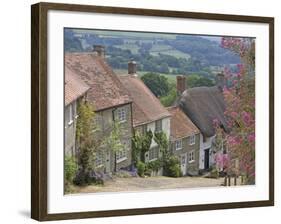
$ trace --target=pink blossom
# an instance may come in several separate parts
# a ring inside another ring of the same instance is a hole
[[[250,125],[252,122],[253,121],[250,113],[248,112],[243,111],[242,113],[242,117],[243,121],[246,125]]]
[[[219,121],[216,117],[214,120],[213,118],[213,124],[215,128],[219,127],[220,122]]]
[[[229,145],[233,146],[238,145],[242,143],[242,139],[238,136],[228,136],[227,141]]]
[[[229,89],[225,86],[223,88],[223,93],[225,94],[229,94],[230,93]]]
[[[227,168],[229,164],[230,160],[228,154],[224,154],[219,152],[217,153],[216,153],[215,157],[215,161],[219,168]]]
[[[233,80],[233,82],[232,82],[234,86],[236,86],[238,82],[238,80]]]
[[[237,118],[239,116],[237,112],[233,111],[230,113],[230,116],[233,118]]]
[[[247,136],[249,137],[247,137],[249,142],[252,143],[255,141],[255,133],[252,133]]]

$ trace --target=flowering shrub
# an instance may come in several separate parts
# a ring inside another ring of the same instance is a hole
[[[228,154],[224,154],[220,152],[216,153],[215,157],[215,161],[219,169],[224,170],[229,166],[230,161],[229,156]]]
[[[214,120],[214,126],[216,130],[217,141],[226,146],[227,150],[227,155],[217,153],[216,158],[215,159],[219,167],[227,170],[227,172],[235,172],[246,176],[249,184],[254,183],[255,179],[255,90],[254,86],[255,56],[255,44],[254,39],[246,38],[222,38],[221,47],[229,49],[239,55],[242,63],[237,65],[237,72],[233,73],[227,68],[225,68],[224,73],[227,80],[227,84],[223,89],[223,94],[226,104],[225,114],[229,131],[228,133],[224,133],[219,126],[218,121]]]

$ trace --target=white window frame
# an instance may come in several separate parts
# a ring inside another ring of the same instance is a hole
[[[127,148],[125,147],[121,150],[116,152],[116,162],[119,163],[127,159]]]
[[[186,165],[187,159],[187,155],[186,154],[182,154],[181,156],[180,154],[180,164],[182,165]],[[182,163],[183,161],[183,157],[184,159],[184,163]]]
[[[128,121],[127,120],[126,115],[127,117],[126,113],[126,109],[124,108],[118,108],[117,113],[118,117],[118,121],[121,123]]]
[[[175,141],[175,149],[177,150],[181,150],[182,148],[182,139],[179,139]]]
[[[196,138],[195,134],[194,134],[190,136],[189,139],[189,145],[194,145],[195,143]]]
[[[67,122],[69,126],[73,123],[73,109],[72,108],[73,106],[71,102],[67,107],[66,110],[67,110],[67,114],[69,119],[68,118]]]
[[[78,118],[77,109],[77,100],[73,102],[73,120]]]
[[[195,151],[193,150],[189,152],[188,155],[188,161],[189,163],[193,163],[195,160]]]
[[[159,147],[157,146],[150,148],[148,152],[148,155],[149,161],[154,161],[158,159],[159,157]]]
[[[158,133],[162,131],[163,130],[162,123],[162,119],[158,120],[156,120],[155,123],[155,133]],[[160,125],[160,130],[158,130],[157,126],[158,128],[157,123],[161,124]]]

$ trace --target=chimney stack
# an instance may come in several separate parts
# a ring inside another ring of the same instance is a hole
[[[97,53],[97,55],[103,58],[105,57],[105,47],[102,45],[94,45],[93,47],[93,51]]]
[[[225,73],[220,72],[222,73],[218,73],[216,79],[216,84],[219,90],[222,91],[223,91],[223,89],[226,84],[226,80],[224,74]]]
[[[137,70],[136,69],[137,65],[136,61],[131,60],[131,61],[128,62],[128,74],[132,75],[137,76]]]
[[[186,76],[182,75],[177,75],[177,82],[176,86],[177,90],[177,92],[180,96],[186,89]]]

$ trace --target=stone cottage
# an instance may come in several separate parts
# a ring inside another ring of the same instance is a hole
[[[96,168],[102,172],[109,173],[119,170],[121,168],[127,168],[132,164],[131,157],[131,149],[132,127],[133,122],[132,119],[132,100],[126,89],[124,89],[118,77],[106,62],[105,57],[105,51],[103,46],[95,46],[94,52],[74,53],[65,53],[65,65],[68,69],[66,73],[70,71],[78,75],[80,79],[89,86],[91,87],[87,93],[87,101],[93,105],[95,109],[96,117],[95,122],[99,128],[99,136],[104,137],[109,136],[112,131],[114,126],[114,122],[118,122],[120,127],[120,137],[123,149],[117,152],[114,152],[105,145],[102,145],[96,154]]]
[[[167,108],[171,116],[171,122],[170,145],[170,150],[171,154],[175,155],[179,158],[181,169],[183,175],[198,175],[199,171],[200,142],[200,131],[184,113],[178,106],[176,106]]]
[[[128,92],[132,100],[132,106],[133,126],[134,130],[139,132],[144,133],[149,130],[153,132],[159,132],[163,131],[166,135],[168,139],[170,135],[170,119],[171,115],[165,107],[163,107],[158,98],[157,99],[150,90],[137,75],[136,66],[136,62],[130,61],[128,64],[128,74],[124,75],[120,75],[119,78],[122,83],[124,87]],[[161,156],[159,148],[155,141],[152,141],[150,149],[145,156],[145,162],[157,160]]]
[[[178,91],[180,94],[177,104],[198,128],[200,131],[200,147],[199,170],[208,170],[211,166],[215,164],[214,160],[216,151],[223,150],[214,148],[213,141],[215,137],[215,131],[213,123],[214,119],[217,119],[221,126],[226,132],[228,131],[226,118],[224,117],[225,105],[224,98],[222,93],[222,89],[224,85],[224,78],[222,74],[219,74],[217,80],[217,85],[210,87],[198,87],[190,88],[186,89],[185,85],[186,83],[185,76],[183,76],[177,80]]]
[[[65,93],[65,111],[64,109],[65,119],[64,124],[65,134],[64,138],[65,144],[65,154],[69,156],[76,156],[77,149],[76,140],[75,142],[76,132],[77,109],[78,102],[86,98],[87,91],[89,91],[89,86],[85,83],[79,79],[79,77],[66,66],[65,69],[65,81],[64,85]]]

